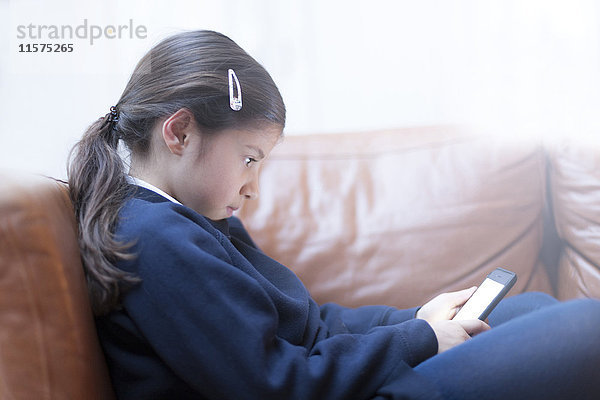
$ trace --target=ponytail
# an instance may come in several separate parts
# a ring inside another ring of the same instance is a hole
[[[126,252],[130,245],[118,242],[113,235],[116,224],[119,210],[124,201],[131,193],[126,179],[123,162],[118,152],[119,140],[112,121],[106,116],[90,125],[82,138],[71,151],[68,173],[69,189],[79,227],[79,245],[93,311],[97,315],[103,315],[118,305],[121,285],[137,283],[139,279],[115,267],[114,263],[120,259],[127,259],[133,257]]]

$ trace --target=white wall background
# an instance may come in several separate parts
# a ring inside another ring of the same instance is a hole
[[[61,0],[52,1],[0,0],[0,167],[64,177],[67,152],[89,123],[108,112],[109,107],[116,102],[137,60],[157,41],[182,29],[214,29],[227,34],[267,67],[280,87],[288,108],[287,134],[351,131],[430,124],[473,123],[497,127],[499,132],[536,135],[596,137],[600,124],[600,3],[592,0],[469,0],[381,0],[361,1],[337,0],[233,0],[104,1],[88,2]],[[50,40],[53,43],[74,43],[73,54],[19,54],[18,44],[49,42],[49,40],[17,39],[18,25],[82,25],[86,18],[88,25],[122,25],[132,23],[147,28],[147,38],[98,39],[92,46],[87,39]]]

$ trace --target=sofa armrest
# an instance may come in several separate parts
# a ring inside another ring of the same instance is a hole
[[[557,274],[557,296],[562,300],[580,297],[600,297],[600,145],[596,139],[590,142],[566,140],[548,145],[548,157],[550,161],[550,182],[553,212],[558,234],[562,243]]]

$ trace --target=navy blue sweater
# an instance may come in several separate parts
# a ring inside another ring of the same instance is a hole
[[[97,327],[117,395],[121,399],[298,399],[439,398],[433,385],[410,368],[437,353],[435,333],[425,321],[413,319],[416,309],[400,310],[383,306],[370,306],[352,309],[333,304],[317,305],[297,277],[287,268],[267,256],[256,247],[237,218],[220,221],[211,221],[186,207],[172,202],[149,190],[138,187],[137,194],[124,205],[116,233],[119,240],[136,243],[131,250],[137,255],[135,259],[118,263],[118,267],[140,277],[143,281],[126,292],[122,300],[123,308],[97,319]]]

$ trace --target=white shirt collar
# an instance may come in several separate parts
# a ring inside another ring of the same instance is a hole
[[[131,183],[141,187],[143,187],[156,193],[169,200],[174,203],[182,205],[180,202],[162,190],[155,186],[141,179],[128,175],[127,176],[127,180]]]

